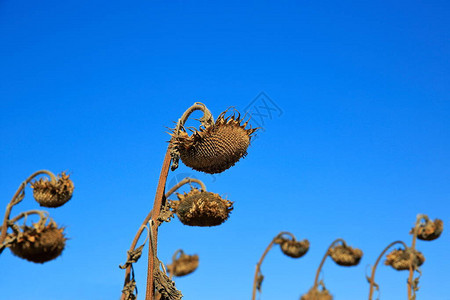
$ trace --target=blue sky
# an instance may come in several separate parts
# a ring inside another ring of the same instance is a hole
[[[255,264],[272,238],[280,231],[290,231],[300,239],[308,238],[312,246],[306,256],[297,260],[283,256],[276,247],[269,253],[261,269],[265,277],[261,299],[297,299],[312,286],[316,269],[330,241],[340,237],[365,252],[359,267],[341,268],[328,259],[321,275],[335,299],[366,299],[369,287],[364,277],[382,249],[395,239],[411,243],[409,232],[419,212],[443,219],[446,227],[450,218],[450,118],[449,59],[450,6],[447,1],[321,1],[258,1],[215,3],[208,1],[0,1],[0,153],[0,196],[3,208],[26,177],[38,169],[70,172],[76,187],[72,200],[63,207],[49,210],[52,217],[67,228],[68,243],[62,257],[41,266],[26,262],[5,251],[0,258],[3,274],[0,284],[3,299],[109,300],[119,298],[124,274],[117,266],[125,261],[127,249],[147,212],[151,209],[159,172],[169,137],[166,132],[189,106],[198,101],[204,102],[216,117],[231,105],[240,110],[259,108],[264,117],[253,115],[254,123],[264,123],[246,158],[219,176],[205,175],[183,166],[168,175],[169,185],[188,175],[204,180],[209,190],[235,200],[235,208],[228,222],[216,228],[187,228],[176,219],[160,228],[159,258],[167,263],[177,248],[200,255],[200,267],[193,275],[175,280],[185,299],[250,299]],[[417,248],[426,256],[418,299],[448,300],[449,238],[445,228],[441,238],[432,242],[418,242]],[[381,265],[376,276],[381,288],[381,299],[405,299],[407,274]],[[144,257],[134,266],[141,300],[145,294],[146,261]],[[12,214],[37,207],[28,188],[25,201],[16,207]],[[280,109],[271,116],[263,107],[264,102]],[[256,97],[263,91],[270,99]]]

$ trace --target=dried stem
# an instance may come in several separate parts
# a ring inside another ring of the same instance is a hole
[[[313,289],[317,289],[318,285],[318,280],[320,272],[323,266],[325,261],[329,254],[329,250],[337,243],[340,242],[342,243],[344,247],[346,247],[346,243],[343,239],[337,238],[339,239],[334,240],[327,249],[316,272]]]
[[[182,116],[178,121],[174,131],[174,137],[178,136],[185,123],[191,114],[196,110],[200,110],[204,113],[203,117],[198,120],[201,122],[201,127],[205,127],[213,125],[214,119],[211,113],[203,103],[197,102],[186,110]],[[174,171],[178,167],[178,163],[180,155],[177,149],[173,148],[171,151],[171,155],[172,165],[171,170]]]
[[[30,181],[36,177],[40,175],[49,175],[51,182],[56,182],[56,177],[52,172],[45,170],[41,170],[34,173],[27,178],[19,187],[9,203],[7,205],[2,225],[1,229],[0,242],[0,246],[6,238],[7,232],[7,224],[13,207],[22,201],[25,192],[25,188]]]
[[[271,249],[273,245],[276,241],[279,238],[283,235],[289,235],[295,241],[295,237],[292,233],[288,232],[281,232],[275,237],[274,237],[265,250],[257,264],[256,267],[253,284],[252,296],[252,300],[255,300],[257,283],[260,272],[261,265],[265,258],[267,254]]]
[[[154,270],[160,266],[155,266],[155,259],[157,252],[157,246],[158,230],[159,224],[158,219],[162,206],[165,205],[166,198],[164,193],[168,172],[172,162],[172,170],[176,169],[178,165],[179,155],[174,149],[171,149],[169,143],[162,166],[158,184],[152,209],[145,219],[134,238],[129,251],[133,251],[139,239],[145,225],[151,220],[156,224],[150,228],[154,243],[149,243],[148,260],[147,279],[146,300],[154,300]],[[189,117],[194,111],[199,110],[203,111],[204,115],[200,120],[203,126],[212,125],[214,121],[212,115],[205,105],[199,102],[198,102],[186,110],[182,116],[178,121],[175,129],[174,134],[177,135]],[[131,265],[126,268],[124,287],[130,280]],[[125,299],[125,294],[122,292],[121,300]]]
[[[27,217],[30,215],[35,214],[39,215],[41,220],[43,220],[47,218],[48,217],[48,213],[46,211],[36,210],[28,210],[30,211],[22,212],[20,214],[13,218],[8,222],[13,223],[14,223],[21,219],[22,218]]]
[[[416,221],[415,226],[413,230],[413,235],[412,242],[411,246],[409,271],[409,275],[407,283],[408,287],[408,300],[410,300],[412,296],[412,286],[413,276],[415,269],[415,265],[414,267],[413,262],[415,258],[415,248],[417,237],[418,229],[420,225],[422,220],[429,221],[429,219],[427,215],[422,214],[418,214],[416,218]]]
[[[391,243],[381,252],[381,253],[378,257],[373,267],[372,268],[371,276],[369,281],[370,285],[369,296],[369,300],[372,300],[372,297],[374,289],[375,279],[375,275],[376,269],[381,259],[388,250],[393,246],[397,244],[402,244],[405,249],[407,249],[408,248],[406,244],[402,241],[396,241]]]
[[[192,182],[196,183],[200,185],[202,191],[206,191],[207,190],[205,184],[201,181],[197,179],[188,177],[186,178],[185,178],[171,188],[165,195],[166,199],[167,198],[173,194],[173,193],[184,185]]]

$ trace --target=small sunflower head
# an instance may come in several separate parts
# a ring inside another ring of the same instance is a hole
[[[63,171],[57,178],[56,182],[51,181],[46,178],[42,178],[30,184],[33,189],[33,195],[35,199],[41,206],[48,207],[53,207],[53,208],[61,206],[71,199],[74,189],[74,185],[71,179],[69,179],[69,175],[65,174]]]
[[[303,256],[308,252],[310,245],[309,241],[306,238],[302,241],[298,241],[293,238],[291,239],[283,237],[280,237],[276,238],[275,243],[279,244],[280,246],[281,251],[286,255],[293,258],[299,258]]]
[[[321,290],[318,289],[313,287],[308,292],[308,293],[301,296],[301,300],[333,300],[333,297],[326,288],[322,287],[324,288]]]
[[[417,238],[421,240],[430,241],[437,239],[441,234],[443,231],[443,221],[439,219],[435,219],[434,221],[427,219],[425,223],[422,223],[418,226],[417,231]],[[410,231],[411,235],[414,231],[414,228]]]
[[[221,224],[227,220],[233,208],[233,202],[223,199],[217,194],[200,190],[193,188],[189,193],[177,194],[179,201],[171,201],[171,207],[183,224],[191,226],[216,226]]]
[[[329,249],[329,255],[333,260],[335,263],[341,266],[356,266],[359,262],[363,255],[363,254],[362,250],[345,245],[338,245]]]
[[[385,263],[383,264],[392,266],[395,270],[409,270],[410,264],[410,255],[412,250],[410,249],[404,250],[406,249],[396,249],[387,254]],[[419,267],[424,263],[425,259],[424,255],[420,252],[414,249],[413,267]]]
[[[44,263],[54,259],[60,256],[65,247],[66,239],[63,232],[64,228],[56,226],[58,225],[52,221],[47,225],[40,222],[31,226],[23,226],[21,231],[12,233],[11,235],[14,241],[10,247],[10,249],[14,255],[32,262],[39,263]]]
[[[231,116],[225,118],[226,111],[219,115],[214,124],[194,131],[190,137],[183,128],[178,132],[173,132],[170,147],[178,151],[181,159],[185,165],[195,170],[211,174],[221,173],[232,166],[247,154],[247,148],[249,147],[252,134],[258,129],[246,128],[248,121],[243,124],[239,114]]]
[[[177,253],[176,251],[172,260],[172,264],[166,266],[169,273],[173,274],[175,276],[179,277],[187,275],[195,271],[197,268],[199,264],[199,259],[198,255],[189,255],[185,254],[182,250],[178,250]],[[180,254],[178,258],[175,257],[179,254]]]

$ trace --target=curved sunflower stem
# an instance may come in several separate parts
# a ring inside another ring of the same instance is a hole
[[[377,259],[373,267],[372,268],[371,276],[369,280],[370,285],[369,296],[368,300],[372,300],[373,290],[374,292],[375,279],[375,275],[376,269],[381,259],[388,250],[393,246],[397,244],[401,244],[406,249],[408,248],[406,244],[402,241],[395,241],[386,246],[385,248],[380,254]]]
[[[204,104],[200,102],[196,102],[196,103],[186,110],[178,121],[174,131],[172,137],[178,137],[180,131],[183,127],[189,117],[194,111],[199,110],[203,112],[203,116],[198,120],[201,122],[201,126],[206,127],[213,125],[214,121],[213,115],[211,113],[208,109]],[[180,155],[178,149],[172,148],[170,153],[171,157],[172,165],[171,170],[174,171],[178,166]]]
[[[23,218],[34,214],[39,215],[41,220],[44,220],[48,218],[48,212],[39,210],[28,210],[30,211],[22,212],[20,214],[13,218],[8,222],[13,223],[14,223]]]
[[[346,243],[343,239],[339,238],[335,240],[334,240],[327,249],[316,272],[313,288],[316,289],[317,289],[318,285],[318,280],[320,272],[325,262],[325,261],[329,254],[329,250],[337,243],[340,242],[342,243],[344,247],[346,247]]]
[[[197,179],[188,177],[186,178],[185,178],[171,188],[165,195],[166,199],[167,198],[173,194],[173,193],[184,185],[193,182],[199,184],[201,188],[201,190],[206,191],[207,191],[205,184],[201,181]]]
[[[410,246],[411,251],[410,256],[409,275],[407,283],[408,287],[408,300],[412,299],[412,295],[413,293],[412,289],[413,277],[415,269],[415,266],[413,266],[413,262],[415,258],[415,249],[417,237],[418,229],[420,227],[421,223],[422,220],[429,221],[429,219],[427,215],[422,214],[418,214],[416,218],[416,221],[415,226],[413,230],[413,235],[411,247]]]
[[[40,175],[45,175],[49,176],[52,182],[56,182],[56,176],[52,172],[45,170],[39,170],[31,175],[23,182],[21,184],[14,195],[11,200],[7,205],[2,225],[1,229],[0,242],[0,246],[6,238],[7,232],[7,227],[8,221],[10,217],[11,211],[13,207],[22,201],[25,195],[25,189],[29,182],[36,177]]]
[[[252,293],[252,300],[255,300],[256,296],[256,292],[258,279],[260,274],[261,274],[260,270],[262,263],[264,260],[266,256],[271,249],[273,245],[276,241],[279,238],[283,235],[289,235],[295,241],[295,237],[292,233],[288,232],[281,232],[276,236],[275,236],[266,248],[256,266],[254,277]]]

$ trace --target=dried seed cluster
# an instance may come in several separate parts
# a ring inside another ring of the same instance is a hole
[[[286,255],[293,258],[299,258],[306,254],[309,249],[310,245],[309,241],[307,240],[299,241],[282,238],[280,238],[279,242],[282,252]]]
[[[52,182],[46,178],[42,178],[30,184],[33,189],[33,195],[35,199],[41,206],[48,207],[57,207],[61,206],[71,199],[73,193],[74,187],[73,181],[69,179],[69,175],[65,174],[63,171],[58,177],[56,182]]]
[[[439,219],[435,219],[434,221],[428,220],[425,223],[420,225],[417,229],[418,230],[417,234],[417,238],[421,240],[431,241],[436,239],[440,236],[443,231],[443,221]],[[414,230],[414,227],[411,231],[412,234]]]
[[[225,118],[225,111],[218,118],[214,124],[205,128],[200,128],[200,130],[195,130],[190,137],[183,129],[178,133],[174,132],[172,135],[171,147],[177,149],[184,164],[196,170],[211,174],[220,173],[231,167],[238,161],[247,154],[247,149],[250,144],[251,135],[258,129],[245,129],[248,123],[248,121],[241,125],[240,115],[237,117],[233,115]]]
[[[183,224],[191,226],[216,226],[221,224],[227,220],[233,208],[233,202],[223,199],[217,194],[209,192],[201,191],[195,188],[193,188],[189,193],[177,194],[179,201],[172,201],[171,206],[173,210]]]
[[[329,250],[329,254],[330,256],[336,264],[343,266],[356,266],[359,262],[363,255],[363,254],[362,250],[343,245],[339,245],[334,247],[333,247]]]
[[[175,276],[179,277],[187,275],[195,271],[197,268],[199,264],[199,259],[198,255],[190,255],[184,254],[182,251],[179,258],[173,261],[172,264],[166,266],[169,273],[171,273]]]
[[[411,250],[397,249],[391,252],[386,256],[386,260],[384,263],[385,265],[389,265],[393,267],[394,269],[399,270],[409,270],[410,264],[410,256]],[[420,266],[424,263],[425,259],[424,255],[420,252],[416,250],[414,250],[414,255],[413,266]]]
[[[55,223],[52,222],[47,225],[34,224],[33,227],[28,226],[24,226],[22,232],[16,232],[10,235],[16,238],[10,248],[12,253],[19,257],[35,263],[43,263],[57,258],[62,252],[65,246],[66,239],[63,233],[64,228],[58,228]]]
[[[320,291],[319,290],[315,288],[311,288],[308,292],[307,294],[302,295],[301,300],[331,300],[333,299],[332,295],[327,291],[329,290],[324,289]]]

